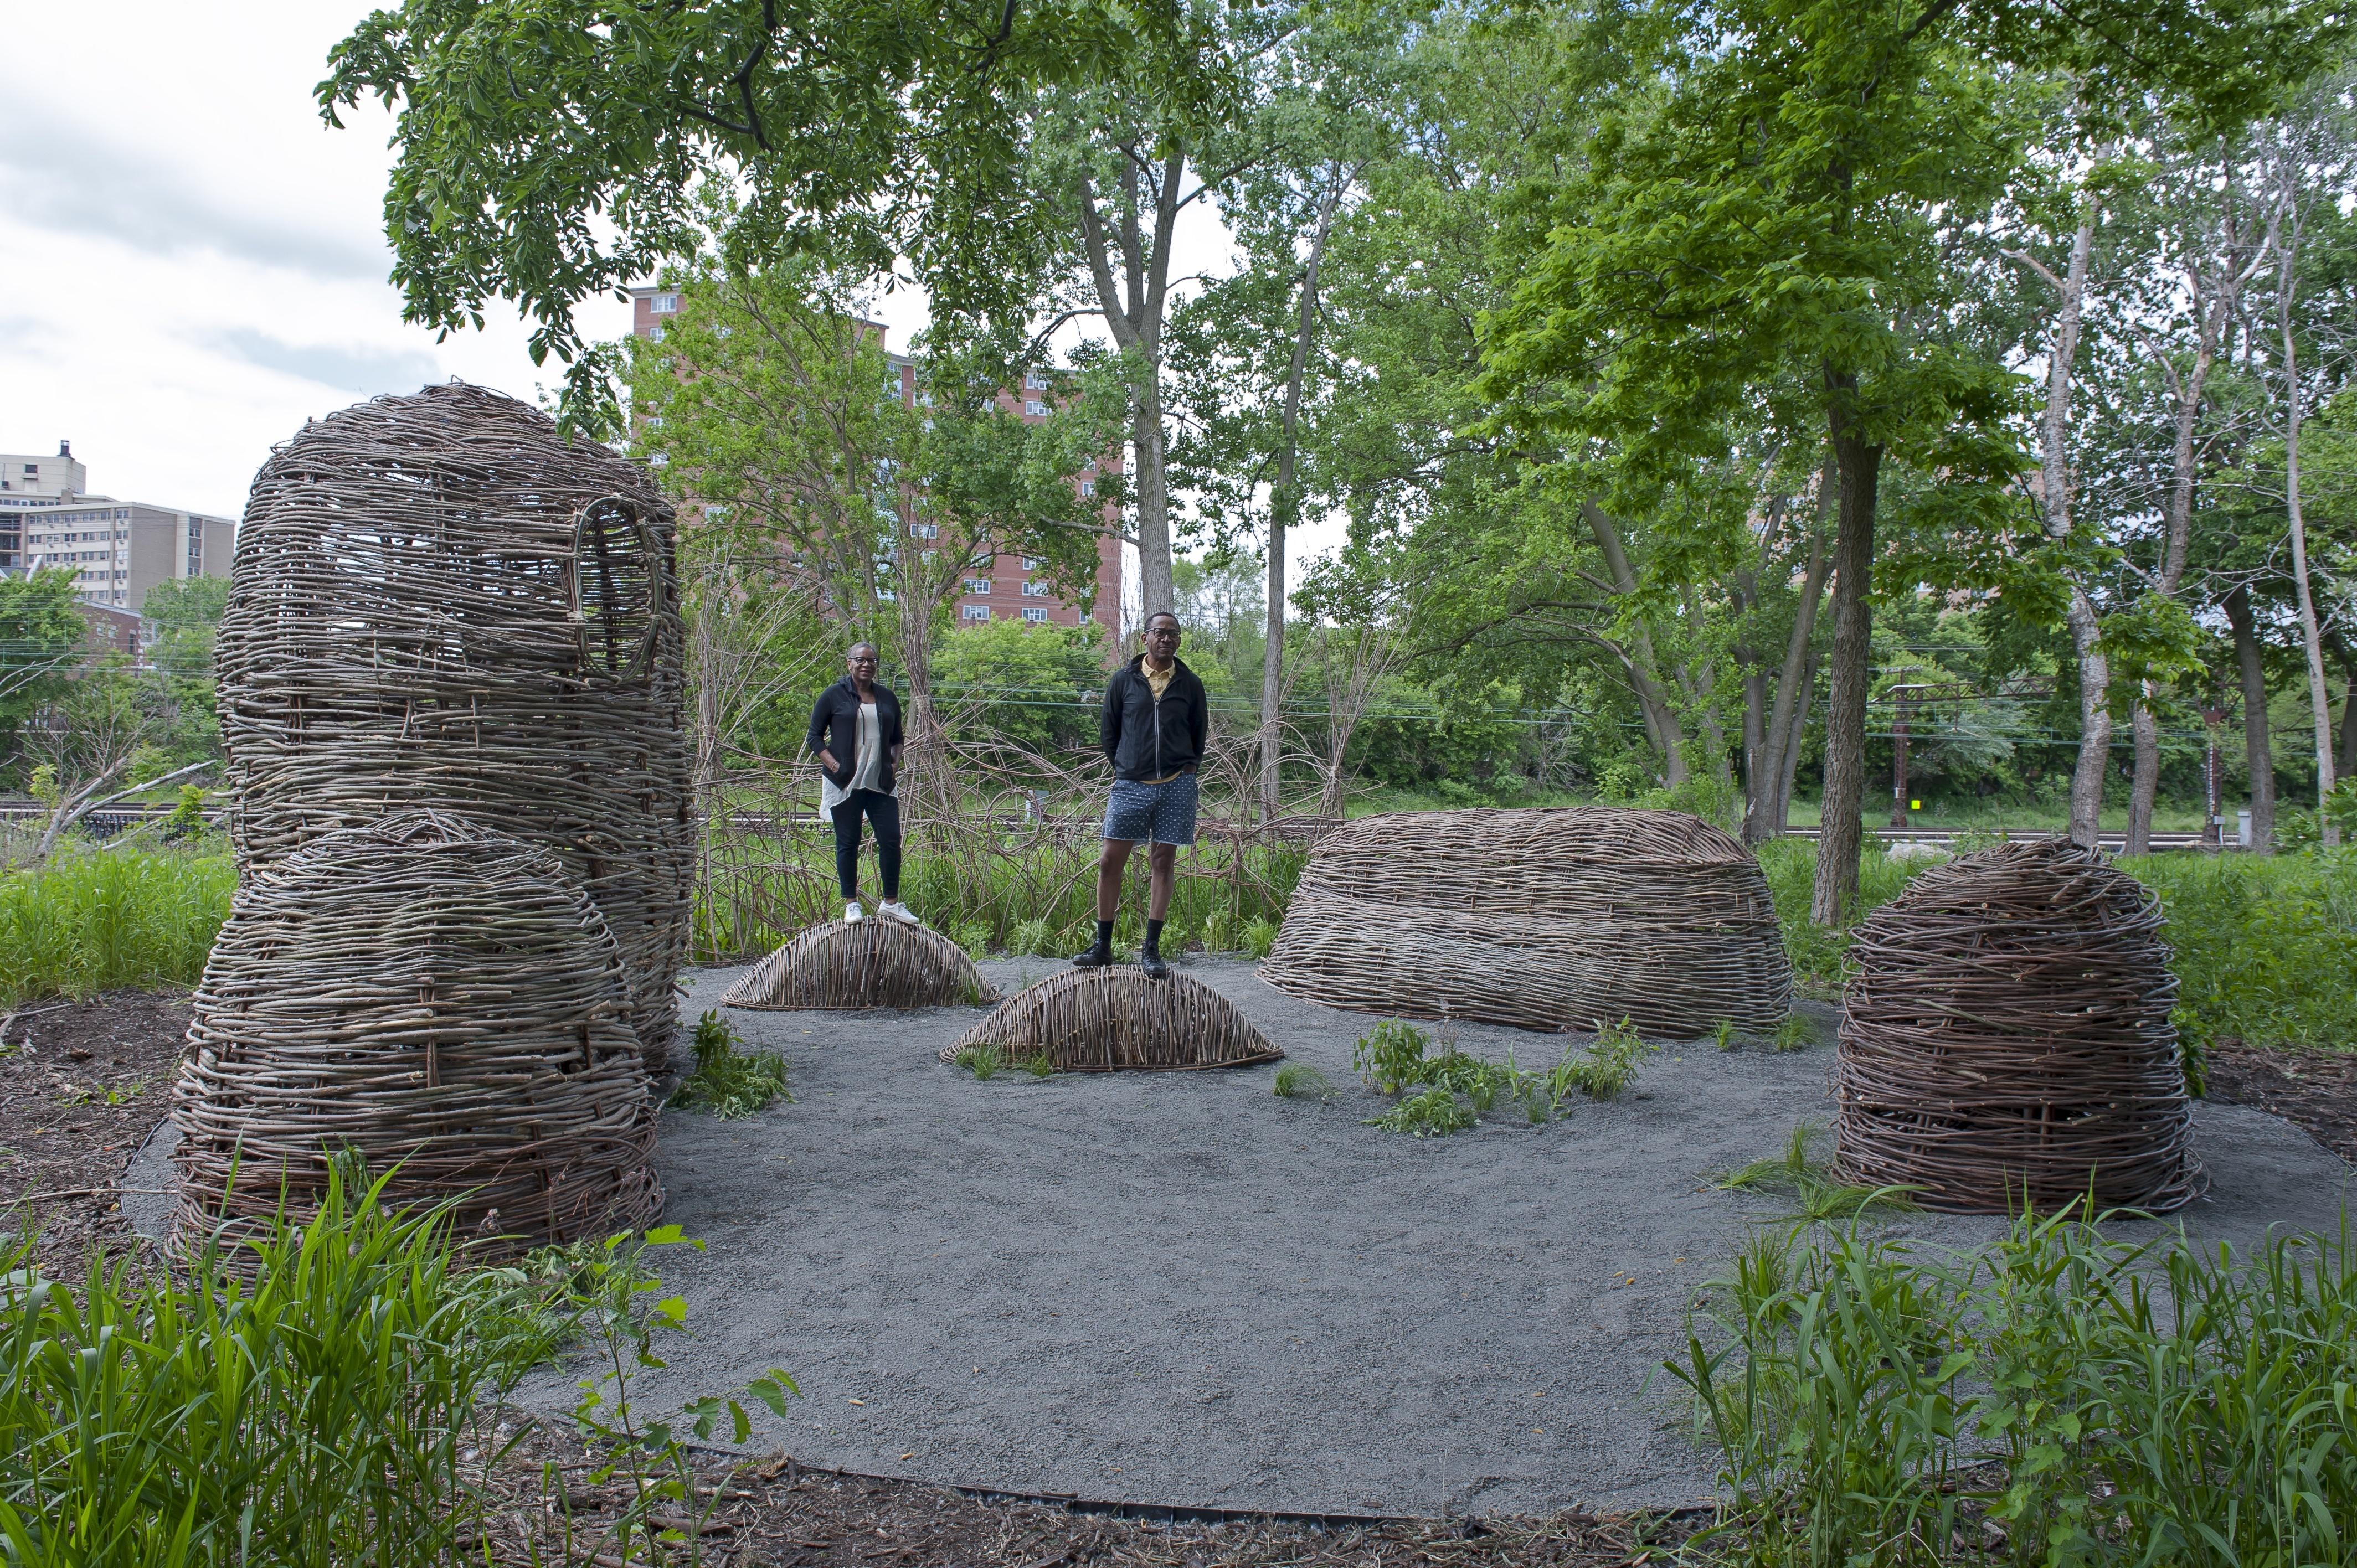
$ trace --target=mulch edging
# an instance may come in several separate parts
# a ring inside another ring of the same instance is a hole
[[[2357,1053],[2252,1047],[2238,1039],[2225,1038],[2212,1044],[2207,1057],[2207,1098],[2263,1110],[2292,1122],[2345,1161],[2357,1165]]]

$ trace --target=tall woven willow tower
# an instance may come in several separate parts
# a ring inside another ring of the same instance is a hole
[[[550,418],[521,402],[454,383],[356,405],[311,424],[274,453],[257,476],[242,526],[217,657],[232,839],[242,886],[322,835],[412,807],[449,813],[549,853],[586,893],[617,941],[628,974],[630,1024],[650,1066],[662,1065],[675,1032],[674,981],[685,953],[693,861],[689,756],[683,727],[683,638],[677,608],[673,511],[638,467],[592,442],[563,440]]]

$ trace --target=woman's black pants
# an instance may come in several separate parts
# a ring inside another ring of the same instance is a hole
[[[875,830],[884,899],[892,900],[899,897],[902,838],[897,797],[862,789],[849,793],[831,812],[834,832],[838,876],[843,897],[848,900],[857,896],[857,865],[863,812]]]

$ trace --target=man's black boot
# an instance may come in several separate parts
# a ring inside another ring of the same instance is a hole
[[[1149,920],[1140,959],[1140,964],[1147,977],[1153,979],[1166,978],[1169,973],[1169,967],[1159,953],[1158,946],[1163,922],[1159,920]]]
[[[1090,947],[1075,956],[1072,961],[1075,967],[1084,969],[1106,967],[1113,963],[1112,935],[1114,921],[1098,920],[1096,939]]]

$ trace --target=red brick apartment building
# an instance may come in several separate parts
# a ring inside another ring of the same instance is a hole
[[[1031,558],[1003,552],[970,568],[952,611],[960,624],[1005,619],[1072,627],[1092,619],[1118,630],[1123,549],[1116,535],[1100,535],[1093,605],[1088,611],[1055,595]],[[674,291],[642,285],[632,289],[634,335],[661,342],[666,320],[680,308],[680,295]],[[1036,376],[1026,389],[1001,392],[1000,403],[1034,424],[1049,415],[1044,376]],[[904,403],[913,405],[917,396],[918,363],[910,357],[888,350],[888,360]],[[1096,474],[1119,471],[1117,453],[1077,477],[1085,493],[1094,493]],[[861,322],[884,343],[888,328],[877,323]],[[1112,507],[1106,508],[1107,521],[1116,521]]]

